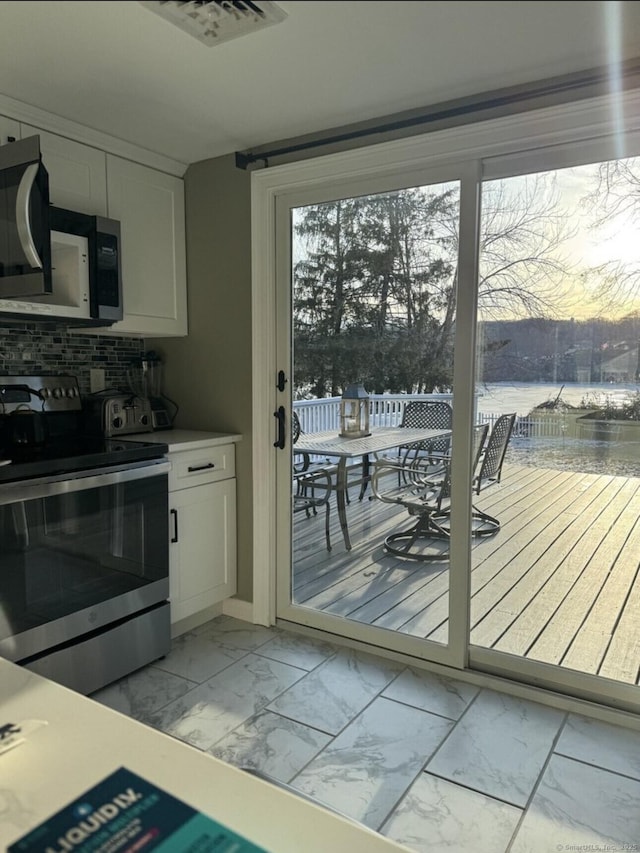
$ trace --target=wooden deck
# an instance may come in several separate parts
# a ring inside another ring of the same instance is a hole
[[[483,509],[500,518],[502,527],[495,536],[474,542],[472,580],[471,643],[633,684],[640,683],[640,479],[561,471],[505,464],[502,483],[485,491],[476,502]],[[412,524],[406,512],[375,500],[358,501],[355,488],[347,509],[353,550],[346,552],[335,511],[332,507],[332,552],[325,550],[323,513],[308,519],[301,513],[294,521],[294,601],[351,619],[442,642],[447,640],[449,564],[402,560],[385,553],[381,545],[386,534]]]

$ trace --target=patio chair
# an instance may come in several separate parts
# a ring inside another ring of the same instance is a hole
[[[433,465],[427,457],[416,456],[410,464],[391,463],[387,460],[380,460],[375,463],[371,486],[375,496],[384,502],[403,506],[416,521],[409,529],[390,534],[384,540],[385,550],[399,557],[420,561],[441,561],[449,559],[451,484],[451,466],[450,459],[445,460],[439,474],[434,477]],[[499,522],[487,514],[472,508],[472,536],[491,535],[499,530]],[[475,471],[479,463],[489,428],[487,423],[473,427],[472,470]],[[404,484],[391,490],[382,488],[381,480],[399,468],[403,471]]]
[[[295,475],[303,472],[309,468],[310,464],[310,458],[308,453],[304,452],[297,452],[294,447],[293,456],[293,470]],[[292,445],[296,444],[302,432],[299,416],[294,410],[292,413]]]
[[[419,427],[451,430],[453,410],[450,404],[444,401],[422,401],[412,400],[406,405],[400,426],[407,428],[415,428]],[[428,461],[435,471],[443,467],[444,459],[450,451],[450,434],[438,439],[416,443],[409,445],[401,445],[398,449],[398,455],[394,461],[402,467],[398,472],[398,484],[410,482],[404,475],[404,467],[410,467],[415,460],[422,457]]]
[[[319,507],[325,507],[325,532],[326,546],[328,551],[332,550],[330,535],[330,498],[332,490],[332,482],[330,472],[317,468],[293,475],[292,510],[294,514],[304,511],[309,519],[316,514]]]
[[[516,419],[516,413],[501,415],[495,422],[485,449],[481,455],[480,468],[478,474],[474,479],[474,490],[478,495],[481,490],[492,484],[500,482],[503,464],[509,442]]]
[[[293,466],[294,474],[298,474],[310,471],[310,469],[321,470],[333,476],[337,475],[337,464],[326,458],[322,463],[312,462],[310,455],[306,452],[297,451],[294,447],[293,456]],[[295,446],[302,432],[300,420],[297,412],[292,411],[292,442]],[[347,466],[349,473],[356,471],[361,475],[362,471],[362,463],[360,462]],[[350,503],[349,491],[346,488],[345,493],[346,504]],[[331,488],[335,490],[335,482],[331,479]],[[360,500],[362,498],[365,489],[361,489]]]
[[[294,445],[293,454],[293,470],[295,475],[310,471],[312,469],[322,470],[331,473],[335,473],[336,465],[327,461],[326,463],[320,463],[312,462],[310,454],[305,451],[299,451],[294,447],[303,431],[301,425],[297,412],[292,411],[292,444]]]
[[[474,468],[479,467],[478,473],[473,478],[473,492],[478,495],[483,490],[492,485],[500,482],[503,464],[510,439],[516,419],[516,413],[501,415],[495,422],[485,446],[483,441],[479,446],[477,459]],[[497,519],[481,510],[473,503],[472,508],[472,536],[480,536],[489,535],[499,530],[501,524]],[[438,519],[440,526],[444,526],[446,522],[444,515]],[[476,431],[483,427],[475,427]],[[489,425],[485,425],[487,431]]]
[[[293,458],[292,510],[294,514],[304,511],[308,519],[317,513],[318,508],[325,507],[325,534],[327,550],[332,551],[330,536],[330,498],[333,487],[332,476],[335,466],[324,466],[312,463],[309,454],[305,452],[296,452],[294,447]],[[292,413],[292,445],[296,444],[302,431],[297,412]]]

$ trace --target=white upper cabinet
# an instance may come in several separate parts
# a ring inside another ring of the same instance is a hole
[[[0,144],[6,144],[9,136],[20,139],[39,134],[43,162],[49,175],[50,200],[53,205],[86,214],[104,216],[120,221],[124,319],[110,327],[87,329],[87,333],[158,337],[188,335],[187,308],[184,185],[175,169],[180,165],[154,155],[159,161],[157,168],[142,163],[151,162],[149,152],[140,151],[141,162],[135,162],[137,149],[130,146],[132,159],[108,153],[110,143],[119,151],[125,143],[105,138],[105,148],[76,141],[68,135],[53,133],[16,119],[0,115]]]
[[[20,126],[18,122],[0,115],[0,145],[4,145],[9,141],[9,137],[16,139],[20,139]]]
[[[124,304],[124,319],[110,327],[113,332],[152,336],[183,336],[187,334],[186,270],[184,188],[182,179],[107,153],[107,182],[108,216],[121,222],[121,249]]]
[[[20,136],[24,138],[39,134],[43,162],[49,175],[50,204],[87,214],[107,216],[106,155],[103,151],[22,123]]]

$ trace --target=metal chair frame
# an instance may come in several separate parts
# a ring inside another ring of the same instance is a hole
[[[402,466],[405,486],[392,492],[385,492],[380,489],[380,478],[398,466],[387,461],[378,461],[372,480],[372,488],[376,497],[385,502],[403,505],[416,520],[409,529],[391,534],[385,538],[384,545],[386,551],[399,557],[424,562],[449,560],[449,548],[443,549],[438,546],[434,551],[414,550],[414,546],[425,541],[450,541],[451,458],[445,460],[441,475],[434,479],[431,464],[417,456],[410,466]],[[495,534],[500,528],[499,520],[472,506],[472,537],[482,537]],[[484,457],[483,450],[489,429],[488,423],[474,427],[472,455],[472,468],[474,472]],[[502,428],[497,432],[495,442],[503,432]],[[492,448],[488,458],[493,459],[495,455]],[[490,448],[491,438],[487,444],[487,452]]]
[[[480,471],[474,479],[474,490],[478,495],[482,489],[491,484],[500,482],[503,464],[509,442],[514,426],[516,418],[516,412],[500,416],[495,422],[485,449],[481,456]]]
[[[292,507],[293,514],[304,511],[308,519],[317,514],[318,508],[325,506],[325,530],[326,546],[328,551],[332,550],[330,535],[330,498],[333,486],[331,469],[312,464],[308,453],[296,453],[295,445],[302,431],[298,415],[294,410],[292,414],[292,444],[294,445],[292,466],[293,472]],[[301,460],[296,462],[296,456]]]
[[[428,401],[412,400],[405,406],[401,423],[402,427],[410,428],[421,427],[450,430],[452,426],[452,419],[453,411],[451,405],[445,401]],[[401,445],[398,449],[398,457],[389,460],[410,469],[413,463],[420,458],[427,459],[432,467],[434,473],[441,469],[450,449],[450,435],[440,438],[408,445]],[[398,475],[398,484],[409,483],[411,479],[400,469]]]
[[[473,470],[480,464],[478,474],[474,476],[472,486],[474,494],[479,494],[483,489],[500,482],[503,463],[516,418],[516,413],[501,415],[495,422],[485,446],[481,446]],[[481,510],[473,503],[472,508],[472,536],[482,536],[491,535],[500,529],[500,523],[498,519]],[[444,517],[438,519],[441,526],[445,525],[446,521]],[[449,516],[449,509],[445,515]]]

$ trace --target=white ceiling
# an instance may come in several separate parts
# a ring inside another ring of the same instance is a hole
[[[431,2],[391,0],[321,2],[281,0],[278,4],[289,14],[285,22],[209,48],[135,2],[22,2],[0,2],[0,93],[28,104],[187,163],[291,137],[403,111],[478,92],[606,64],[613,57],[640,57],[640,2]]]

